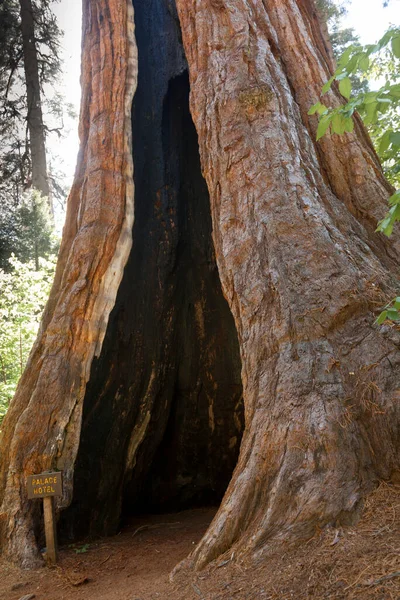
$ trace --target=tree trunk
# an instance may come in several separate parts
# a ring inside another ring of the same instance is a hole
[[[399,334],[395,328],[374,326],[374,312],[393,292],[400,273],[391,243],[374,233],[376,219],[383,215],[390,190],[361,122],[345,139],[333,136],[315,144],[316,118],[306,114],[334,67],[311,0],[176,0],[177,13],[173,0],[134,0],[139,80],[131,117],[130,109],[137,71],[131,2],[84,0],[81,142],[78,170],[71,194],[56,278],[37,342],[2,429],[0,466],[0,538],[5,554],[30,566],[37,558],[36,540],[40,535],[39,508],[26,498],[24,476],[49,468],[63,468],[67,487],[58,508],[62,535],[113,532],[122,514],[149,507],[169,510],[220,499],[235,463],[242,429],[241,397],[243,392],[245,425],[238,462],[216,518],[189,559],[198,568],[227,550],[261,554],[273,538],[305,538],[326,524],[353,522],[366,494],[380,478],[388,479],[399,466]],[[131,253],[133,194],[131,156],[135,166],[135,220]],[[332,103],[342,102],[336,87],[329,93]]]
[[[27,98],[27,124],[29,135],[32,176],[32,187],[38,190],[45,197],[49,198],[49,187],[47,169],[45,142],[45,133],[42,112],[41,96],[37,50],[35,38],[35,31],[33,9],[31,0],[20,0],[20,6],[21,26],[22,38],[25,78]]]
[[[246,426],[238,464],[218,514],[191,557],[198,568],[236,544],[239,552],[262,552],[271,537],[309,537],[317,527],[353,519],[363,496],[379,478],[388,479],[399,464],[399,332],[374,325],[373,309],[390,293],[398,267],[387,244],[374,233],[376,219],[383,214],[390,187],[385,181],[377,158],[359,119],[354,133],[343,139],[335,135],[315,144],[316,119],[306,115],[333,69],[311,0],[249,0],[177,0],[191,83],[191,111],[198,131],[203,170],[210,191],[215,247],[222,286],[234,316],[241,352]],[[342,101],[335,88],[328,99],[334,104]]]
[[[54,468],[63,468],[65,485],[62,503],[68,506],[72,497],[72,477],[79,439],[83,399],[94,355],[100,354],[109,314],[113,306],[131,246],[133,217],[133,193],[130,113],[137,72],[132,3],[113,0],[86,0],[84,4],[82,82],[82,106],[80,122],[80,148],[78,168],[69,199],[65,226],[54,283],[43,318],[38,338],[33,348],[25,371],[2,427],[0,466],[0,542],[5,555],[25,566],[31,566],[41,561],[37,544],[41,525],[39,504],[28,500],[25,481],[27,475]]]
[[[132,250],[110,320],[101,355],[94,363],[84,402],[81,438],[75,469],[73,503],[61,516],[61,533],[71,538],[88,534],[110,533],[118,529],[121,515],[144,510],[176,510],[199,504],[218,503],[222,498],[237,460],[243,417],[239,348],[233,320],[220,286],[212,242],[208,190],[201,173],[196,132],[189,113],[189,82],[176,13],[164,2],[154,2],[150,11],[148,2],[134,0],[136,35],[139,52],[138,85],[132,110],[133,158],[135,169],[135,219]]]

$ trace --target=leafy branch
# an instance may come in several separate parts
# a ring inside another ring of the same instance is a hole
[[[310,108],[308,115],[319,114],[317,141],[328,133],[341,135],[354,130],[354,113],[358,112],[372,135],[378,153],[383,163],[387,163],[394,175],[400,173],[400,82],[399,60],[400,56],[400,29],[391,27],[376,44],[364,46],[352,45],[343,53],[338,62],[338,66],[334,74],[322,88],[322,95],[326,94],[331,88],[334,81],[338,83],[340,93],[347,100],[346,104],[333,108],[328,107],[320,100]],[[382,74],[382,60],[386,59],[391,68],[386,68],[384,85],[376,91],[362,92],[352,96],[352,85],[351,76],[361,73],[364,78]],[[391,235],[395,223],[400,220],[400,192],[398,191],[389,198],[389,210],[383,219],[379,222],[377,230],[388,236]],[[380,120],[388,113],[392,114],[389,122]]]
[[[388,179],[394,186],[400,182],[400,28],[391,27],[376,44],[362,46],[355,44],[348,47],[339,59],[336,71],[323,87],[321,91],[322,96],[328,93],[335,81],[340,92],[347,102],[335,108],[328,107],[320,100],[310,108],[308,115],[318,114],[317,141],[329,133],[342,136],[347,132],[352,132],[354,128],[354,114],[358,112],[368,129]],[[377,226],[377,230],[390,237],[396,222],[400,222],[400,188],[388,200],[389,210]],[[360,76],[365,79],[385,79],[385,84],[375,91],[363,90],[353,94],[352,78]],[[384,307],[376,322],[381,325],[385,320],[400,321],[400,297],[397,297]]]

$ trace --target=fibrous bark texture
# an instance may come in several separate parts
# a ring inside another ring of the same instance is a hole
[[[211,220],[207,187],[201,173],[197,136],[189,111],[189,85],[186,62],[181,44],[178,19],[172,4],[163,1],[134,0],[139,66],[138,86],[132,110],[133,156],[135,168],[135,220],[132,251],[111,317],[102,353],[94,363],[84,403],[81,441],[75,470],[74,499],[70,509],[62,515],[61,531],[69,536],[111,533],[119,526],[121,511],[126,514],[142,510],[178,510],[195,504],[218,503],[226,489],[237,459],[242,432],[243,414],[239,348],[233,319],[221,290],[211,238]]]
[[[336,136],[314,144],[316,121],[306,115],[309,107],[318,98],[322,84],[331,76],[331,63],[311,0],[188,0],[176,0],[191,81],[191,109],[199,137],[202,165],[210,193],[215,249],[223,289],[234,315],[241,352],[246,426],[238,464],[218,514],[191,558],[198,567],[237,544],[238,551],[261,551],[272,537],[308,537],[319,526],[347,520],[357,508],[363,495],[378,478],[388,478],[399,465],[399,368],[398,335],[392,329],[376,327],[371,310],[390,289],[393,281],[389,268],[398,275],[397,265],[390,258],[386,244],[373,234],[375,218],[383,213],[390,188],[384,180],[375,154],[359,120],[355,132],[343,139]],[[340,95],[334,89],[329,100],[340,102]]]
[[[83,142],[75,185],[71,195],[58,273],[43,326],[44,333],[38,342],[25,377],[39,377],[38,381],[23,380],[5,425],[4,449],[10,448],[10,457],[4,458],[4,469],[18,474],[18,479],[5,481],[3,510],[4,550],[15,559],[32,563],[33,534],[27,535],[33,524],[40,531],[40,517],[25,500],[24,475],[52,467],[63,469],[67,488],[58,508],[62,513],[58,529],[63,537],[110,533],[118,528],[122,514],[142,510],[176,509],[221,501],[236,462],[243,428],[243,411],[240,354],[233,318],[221,289],[212,242],[208,189],[201,173],[197,136],[189,111],[189,81],[175,6],[169,2],[134,0],[140,66],[137,91],[131,114],[132,88],[128,68],[136,69],[133,55],[130,63],[125,56],[133,43],[122,27],[128,16],[116,3],[86,7],[82,79],[84,83],[81,123]],[[131,154],[120,154],[114,170],[114,152],[124,149],[122,133],[129,139],[127,128],[132,132],[135,170],[135,220],[132,250],[120,283],[131,241],[133,191],[129,178],[123,187],[120,176],[130,164]],[[17,431],[28,402],[30,424],[44,405],[41,421],[30,434],[33,441],[42,440],[29,457],[29,444],[22,446]],[[115,279],[108,283],[103,295],[108,305],[95,310],[91,306],[102,301],[100,262],[117,261]],[[112,230],[101,225],[102,215],[116,220],[115,232],[120,231],[122,250],[113,247]],[[78,222],[85,210],[97,235],[87,240],[88,222]],[[84,330],[75,342],[74,327]],[[47,352],[53,362],[40,364]],[[81,254],[71,253],[78,242]],[[122,64],[125,70],[115,70],[114,63]],[[66,278],[70,270],[79,280]],[[96,348],[86,345],[93,338]],[[21,522],[14,526],[15,513]]]
[[[175,0],[134,0],[138,62],[138,89],[129,115],[136,70],[130,3],[86,0],[84,7],[82,145],[76,180],[71,194],[59,266],[40,335],[3,429],[0,490],[3,551],[29,564],[35,555],[32,529],[39,528],[37,510],[26,500],[23,476],[50,467],[64,468],[67,482],[60,525],[63,535],[109,533],[117,528],[122,514],[143,509],[167,510],[220,500],[237,459],[242,430],[242,393],[246,422],[237,465],[216,517],[189,560],[198,568],[225,551],[261,553],[274,538],[304,538],[326,524],[352,521],[364,496],[379,478],[389,479],[399,465],[399,334],[394,328],[374,326],[374,312],[393,291],[400,274],[391,245],[374,232],[376,219],[383,215],[390,190],[366,133],[358,119],[354,133],[315,143],[316,118],[306,115],[334,67],[312,0]],[[135,190],[135,221],[130,255],[133,197],[129,140],[132,131]],[[343,101],[335,87],[329,94],[333,105]]]
[[[25,480],[27,475],[54,468],[63,469],[65,482],[63,503],[68,504],[72,496],[72,474],[79,441],[81,416],[84,393],[94,355],[99,355],[108,321],[131,245],[131,234],[133,219],[133,197],[130,112],[137,71],[132,4],[111,0],[85,0],[83,29],[82,106],[80,125],[81,148],[76,176],[69,200],[66,222],[55,281],[43,319],[40,333],[2,428],[0,466],[0,540],[2,551],[12,559],[28,566],[40,560],[35,535],[40,527],[39,503],[28,501]]]

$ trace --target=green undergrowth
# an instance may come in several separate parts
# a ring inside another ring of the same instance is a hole
[[[0,269],[0,424],[3,419],[15,392],[20,377],[25,367],[34,341],[36,337],[44,307],[46,303],[54,276],[56,260],[56,256],[51,256],[47,259],[40,258],[40,270],[36,270],[34,259],[26,263],[21,262],[13,255],[9,260],[9,272]]]

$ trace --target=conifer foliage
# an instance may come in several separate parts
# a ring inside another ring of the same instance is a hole
[[[43,121],[43,93],[45,85],[54,83],[60,70],[59,46],[60,32],[56,19],[51,10],[51,0],[3,0],[0,4],[0,156],[0,194],[2,199],[6,196],[15,203],[21,199],[23,191],[32,186],[37,188],[44,196],[48,196],[48,188],[45,149],[46,126]]]

